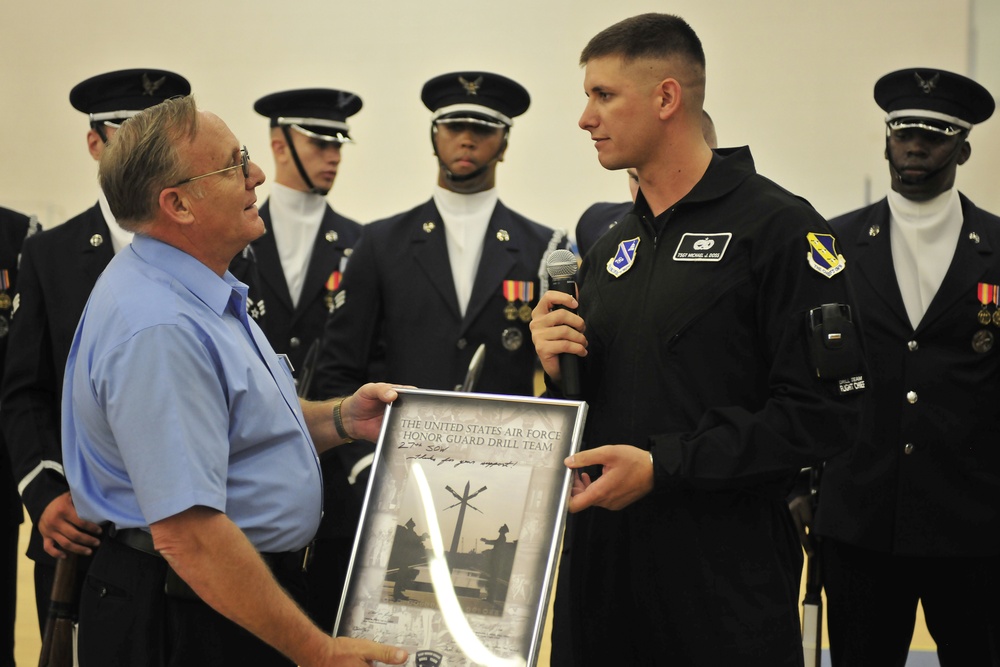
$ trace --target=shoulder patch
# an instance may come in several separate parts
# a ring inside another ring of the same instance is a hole
[[[806,257],[809,265],[816,271],[825,277],[830,278],[844,270],[846,266],[846,259],[836,250],[836,239],[830,234],[821,234],[810,232],[806,236],[809,247]]]

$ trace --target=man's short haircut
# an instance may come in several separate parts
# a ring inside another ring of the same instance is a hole
[[[646,13],[626,19],[607,28],[592,38],[581,53],[580,61],[581,67],[592,59],[610,56],[620,56],[627,65],[642,58],[664,59],[680,56],[699,66],[703,71],[705,67],[705,56],[701,42],[694,30],[680,17],[668,14]]]
[[[172,99],[148,108],[124,122],[109,142],[101,157],[99,168],[99,182],[118,224],[129,231],[136,231],[154,218],[159,207],[159,195],[162,190],[187,177],[188,165],[181,162],[177,147],[182,140],[193,141],[198,127],[197,107],[192,95]]]

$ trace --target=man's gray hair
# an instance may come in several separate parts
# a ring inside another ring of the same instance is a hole
[[[198,128],[198,111],[192,95],[170,99],[148,108],[124,122],[111,138],[101,156],[99,168],[99,182],[118,224],[126,230],[137,231],[145,224],[153,220],[159,207],[159,195],[162,190],[184,179],[189,165],[181,163],[177,147],[180,142],[193,140]]]

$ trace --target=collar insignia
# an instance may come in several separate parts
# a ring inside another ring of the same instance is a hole
[[[476,96],[484,78],[481,76],[474,81],[470,82],[462,76],[458,77],[459,82],[465,90],[467,95],[472,96]]]

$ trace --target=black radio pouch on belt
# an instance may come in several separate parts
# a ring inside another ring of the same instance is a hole
[[[810,355],[818,378],[841,380],[862,372],[861,352],[849,305],[832,303],[810,310],[808,316],[808,324],[810,331]]]

